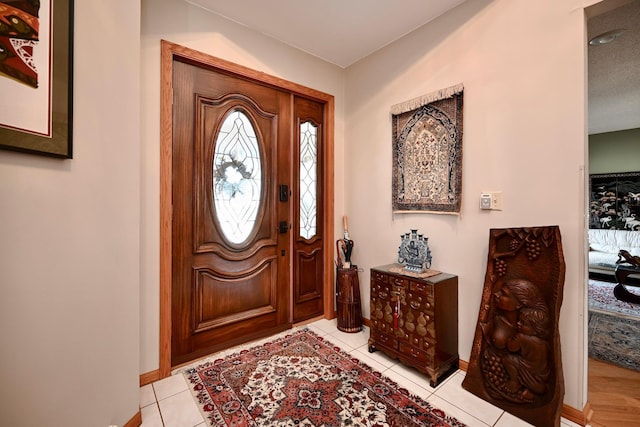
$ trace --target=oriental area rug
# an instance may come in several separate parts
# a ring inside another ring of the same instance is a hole
[[[217,359],[213,357],[201,364],[182,370],[207,422],[212,426],[306,426],[310,427],[367,426],[422,426],[459,427],[464,425],[422,399],[411,394],[389,379],[307,329],[299,329],[277,336],[265,343]]]
[[[640,305],[617,300],[612,292],[616,284],[594,280],[589,280],[589,312],[588,325],[589,341],[588,352],[590,357],[620,366],[624,368],[640,371],[640,338],[637,333],[640,329]]]

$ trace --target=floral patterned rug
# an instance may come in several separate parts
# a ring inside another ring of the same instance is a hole
[[[185,368],[182,372],[186,377],[208,423],[213,426],[325,426],[422,426],[459,427],[465,425],[420,398],[412,395],[408,391],[307,329],[289,331],[265,343],[218,359],[211,359],[197,366]]]
[[[616,285],[616,283],[607,282],[590,279],[589,282],[589,310],[594,309],[638,317],[640,321],[640,305],[621,301],[614,297],[613,289]],[[635,293],[640,294],[640,287],[629,286],[629,289]]]
[[[590,357],[614,364],[624,368],[640,371],[640,340],[638,337],[638,331],[640,331],[640,319],[622,316],[616,316],[597,311],[589,311],[589,338],[588,353]]]
[[[589,280],[589,319],[588,323],[589,339],[589,356],[607,362],[626,368],[640,371],[640,339],[637,334],[640,329],[640,305],[617,300],[613,294],[613,289],[616,284],[594,280]],[[639,288],[631,288],[635,292]]]

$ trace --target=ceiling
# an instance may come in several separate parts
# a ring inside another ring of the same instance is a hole
[[[223,1],[219,0],[184,0],[341,67],[345,68],[438,17],[467,0],[402,0],[402,7],[397,7],[398,2],[387,0],[327,0],[308,2],[300,0],[272,0],[268,1],[246,0]],[[588,47],[588,88],[589,134],[636,128],[640,128],[640,0],[605,0],[587,9],[589,37],[619,28],[625,28],[626,32],[612,44]]]
[[[627,1],[613,0],[605,0],[588,20],[588,39],[600,34],[617,29],[627,29],[624,33],[612,43],[598,46],[588,46],[588,86],[589,134],[594,134],[636,128],[640,128],[640,0]]]
[[[185,0],[189,3],[199,6],[341,67],[345,68],[381,48],[418,28],[466,0],[402,0],[400,8],[398,2],[387,0],[322,0],[318,1],[288,0],[235,0],[231,1],[211,0]]]

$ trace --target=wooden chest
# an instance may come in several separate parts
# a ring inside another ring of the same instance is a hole
[[[426,278],[418,278],[391,271],[403,267],[397,263],[371,269],[370,298],[371,331],[369,342],[369,352],[379,350],[407,365],[413,367],[429,376],[431,386],[435,387],[445,378],[458,369],[458,279],[455,275],[444,273]]]

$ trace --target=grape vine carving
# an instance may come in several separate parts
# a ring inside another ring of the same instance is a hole
[[[511,238],[508,247],[508,251],[502,252],[497,252],[493,254],[493,267],[492,282],[495,282],[496,277],[503,277],[507,274],[508,264],[507,260],[515,256],[524,249],[528,260],[534,262],[539,259],[542,251],[542,245],[548,248],[554,243],[554,234],[543,228],[520,228],[518,229],[509,229],[505,231]]]

